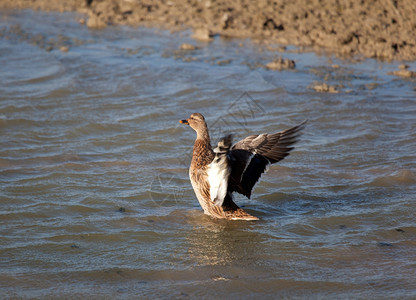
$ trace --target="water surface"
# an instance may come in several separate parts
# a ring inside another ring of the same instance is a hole
[[[281,54],[249,40],[230,40],[217,38],[211,43],[197,43],[188,38],[188,32],[171,33],[155,29],[115,27],[99,30],[89,30],[77,22],[78,15],[34,12],[9,12],[1,13],[0,22],[0,199],[0,293],[3,297],[118,298],[152,297],[187,298],[365,298],[416,297],[416,183],[416,128],[415,81],[386,75],[399,64],[371,61],[355,62],[293,51],[282,55],[297,61],[295,70],[272,71],[259,67]],[[237,139],[256,133],[280,131],[308,119],[308,125],[295,151],[286,159],[269,170],[256,187],[251,201],[238,195],[236,202],[261,220],[257,222],[232,222],[212,219],[204,215],[192,190],[187,173],[195,133],[177,122],[194,112],[205,114],[214,143],[226,131],[234,132]],[[337,94],[315,92],[311,86],[324,81],[339,88]],[[178,47],[184,42],[198,45],[197,51],[181,51]],[[68,47],[68,52],[60,51],[61,46]]]

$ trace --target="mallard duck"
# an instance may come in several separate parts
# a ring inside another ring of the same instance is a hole
[[[205,213],[214,218],[233,220],[258,220],[258,218],[249,214],[234,203],[232,193],[237,192],[250,199],[253,188],[263,173],[273,164],[288,156],[300,134],[300,130],[305,126],[306,121],[292,128],[272,134],[261,134],[248,136],[232,146],[232,135],[227,135],[220,140],[216,148],[212,150],[208,129],[203,115],[199,113],[193,113],[188,119],[178,121],[182,124],[188,125],[198,133],[193,148],[192,160],[189,170],[189,176],[196,196]]]

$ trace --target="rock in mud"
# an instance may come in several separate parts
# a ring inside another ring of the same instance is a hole
[[[193,35],[191,36],[195,39],[202,41],[212,41],[213,39],[213,34],[210,30],[203,28],[199,28],[195,30]]]
[[[335,86],[332,86],[325,83],[321,84],[318,84],[313,87],[314,90],[318,92],[336,93],[338,93],[339,92]]]
[[[279,57],[271,62],[267,63],[265,67],[270,70],[275,70],[294,69],[295,67],[295,62],[294,60],[286,59]]]
[[[88,19],[87,24],[86,22],[87,27],[95,29],[105,28],[107,25],[107,24],[103,19],[98,16],[92,13]]]
[[[416,78],[416,72],[406,69],[401,69],[397,71],[389,72],[386,74],[390,75],[394,75],[399,77],[408,78]]]

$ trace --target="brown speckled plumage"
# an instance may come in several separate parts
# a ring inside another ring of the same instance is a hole
[[[199,169],[204,167],[210,164],[214,158],[214,154],[209,140],[207,141],[208,140],[197,139],[194,144],[193,150],[193,154],[191,164],[191,168],[195,168]]]
[[[224,144],[224,138],[221,142],[221,146],[216,149],[217,154],[212,150],[207,126],[204,117],[198,113],[194,113],[186,120],[181,120],[180,123],[189,125],[197,132],[197,137],[194,144],[193,153],[189,174],[192,185],[199,202],[205,213],[215,218],[219,218],[233,220],[258,220],[258,218],[251,215],[236,205],[232,198],[232,192],[237,192],[247,196],[249,199],[253,187],[267,167],[269,165],[282,159],[289,154],[292,149],[291,145],[295,144],[298,133],[303,127],[305,122],[300,125],[278,133],[270,135],[265,134],[250,136],[237,143],[231,148],[231,136],[225,138],[229,144],[226,148]],[[224,173],[227,177],[219,178],[227,181],[226,191],[225,196],[215,202],[211,198],[210,187],[210,180],[214,183],[213,187],[216,187],[217,181],[209,176],[210,168],[217,168],[216,171],[224,171],[224,163],[230,171]],[[222,165],[216,164],[219,159],[214,159],[218,155],[227,155],[222,157]]]

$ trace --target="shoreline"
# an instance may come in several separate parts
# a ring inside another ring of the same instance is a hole
[[[251,38],[271,45],[292,46],[310,49],[316,52],[326,52],[340,57],[351,58],[357,57],[372,58],[385,61],[412,61],[416,59],[416,42],[414,38],[416,30],[416,6],[412,0],[395,1],[379,0],[361,4],[361,0],[346,1],[322,0],[313,0],[308,2],[284,0],[280,2],[268,0],[258,2],[225,0],[220,3],[214,0],[198,1],[175,0],[169,1],[159,0],[139,3],[133,0],[64,0],[57,3],[46,0],[37,0],[29,2],[25,0],[4,0],[0,5],[0,9],[28,9],[59,12],[74,11],[85,15],[85,24],[90,28],[98,29],[113,25],[144,26],[153,26],[173,30],[193,29],[193,38],[209,42],[214,35],[230,38]]]

